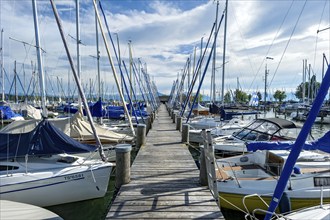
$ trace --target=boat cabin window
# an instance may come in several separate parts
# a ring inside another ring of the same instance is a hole
[[[0,165],[0,171],[15,170],[16,170],[20,168],[16,166],[4,165]]]
[[[239,139],[246,141],[252,141],[256,140],[258,134],[254,131],[244,130],[243,131],[235,133],[234,136]]]

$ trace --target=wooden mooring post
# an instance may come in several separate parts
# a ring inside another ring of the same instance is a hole
[[[189,135],[190,125],[186,123],[182,125],[182,131],[181,136],[182,134],[182,140],[180,140],[184,143],[189,143]]]
[[[137,127],[136,141],[136,145],[138,148],[141,147],[141,146],[146,144],[146,125],[144,124],[138,124]]]
[[[118,144],[115,149],[116,153],[116,177],[115,184],[116,188],[120,188],[122,186],[120,185],[126,184],[130,182],[130,153],[132,149],[132,146],[129,144]]]

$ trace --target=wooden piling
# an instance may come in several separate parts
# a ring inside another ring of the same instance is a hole
[[[181,116],[177,116],[176,119],[176,130],[179,130],[181,133],[182,129],[182,117]]]
[[[146,125],[144,124],[138,124],[137,127],[136,145],[138,148],[141,147],[141,146],[146,144]]]
[[[189,143],[189,135],[190,125],[186,123],[185,122],[182,126],[182,142],[185,143]]]
[[[116,188],[120,188],[121,186],[130,182],[130,154],[132,147],[130,144],[118,144],[115,149],[116,153],[116,177],[115,184]]]

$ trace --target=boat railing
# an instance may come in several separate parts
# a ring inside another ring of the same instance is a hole
[[[283,216],[281,215],[276,214],[278,213],[273,213],[266,210],[257,208],[258,209],[254,209],[252,213],[252,217],[255,219],[259,219],[256,217],[256,214],[257,212],[265,214],[265,215],[268,214],[274,215],[276,219],[279,219]],[[245,218],[247,219],[248,215],[249,216],[251,215],[248,213]]]
[[[262,209],[258,208],[253,210],[251,215],[249,212],[246,205],[245,204],[245,199],[249,197],[257,196],[266,206],[267,207],[269,207],[269,205],[264,201],[260,195],[256,194],[250,194],[252,195],[247,195],[243,197],[243,204],[246,210],[247,210],[247,214],[245,215],[245,219],[249,219],[247,218],[249,217],[253,219],[259,219],[256,217],[256,213],[265,214],[269,214],[273,215],[273,218],[271,219],[288,219],[282,215],[290,213],[294,211],[296,212],[297,211],[304,209],[304,207],[299,209],[293,210],[291,212],[278,214],[274,212],[270,212],[267,210]],[[324,204],[323,200],[324,196],[323,190],[324,190],[323,186],[321,186],[320,201],[320,207],[322,208]]]
[[[242,202],[247,214],[245,216],[246,220],[248,216],[251,216],[251,215],[245,201],[246,201],[247,198],[256,197],[257,197],[261,200],[260,201],[264,203],[267,208],[269,207],[269,206],[262,197],[258,194],[251,194],[244,196],[242,200],[243,200]],[[252,211],[252,216],[253,218],[257,219],[255,215],[258,212],[264,212],[266,215],[267,211],[262,209],[257,208]]]

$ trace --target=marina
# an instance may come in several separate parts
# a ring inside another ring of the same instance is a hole
[[[317,220],[329,219],[330,191],[330,52],[329,35],[330,13],[328,0],[310,1],[236,1],[224,0],[195,1],[157,0],[151,1],[57,0],[0,0],[0,220],[25,219],[103,220],[108,219],[245,219],[256,220],[301,219],[313,216]]]

